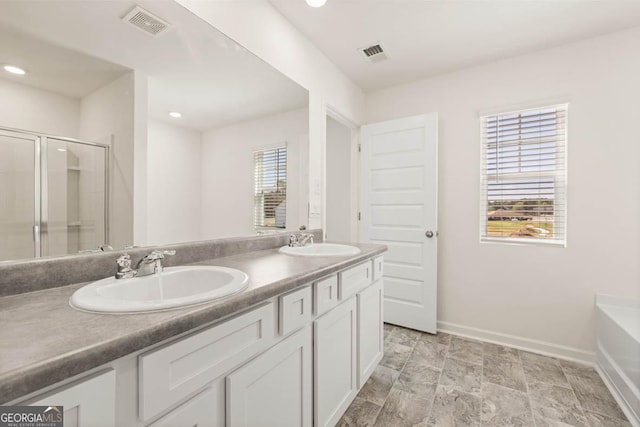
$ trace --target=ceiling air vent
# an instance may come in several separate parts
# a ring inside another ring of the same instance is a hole
[[[157,37],[168,30],[170,27],[169,23],[145,10],[138,6],[136,6],[126,15],[122,19],[137,28],[152,36]]]
[[[358,49],[364,56],[367,60],[373,63],[379,62],[388,58],[388,56],[380,42],[377,43],[370,46]]]

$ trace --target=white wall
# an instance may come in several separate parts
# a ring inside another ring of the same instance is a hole
[[[7,79],[0,78],[0,123],[0,127],[8,127],[74,138],[78,137],[78,130],[80,107],[80,100],[52,92],[17,83]]]
[[[326,167],[327,171],[326,178],[327,191],[326,202],[326,236],[328,240],[348,242],[351,240],[351,225],[352,221],[351,202],[351,129],[328,116],[326,134]]]
[[[133,243],[133,218],[134,150],[134,132],[135,128],[134,119],[134,72],[130,72],[81,99],[79,139],[104,143],[112,140],[110,166],[110,235],[109,243],[115,248],[120,248]]]
[[[366,116],[369,123],[434,111],[439,113],[439,198],[438,311],[439,327],[454,331],[577,358],[590,359],[594,350],[594,296],[596,292],[640,298],[638,262],[640,255],[638,240],[640,211],[639,207],[640,109],[640,28],[493,63],[372,93],[367,96]],[[564,99],[569,101],[568,216],[568,248],[479,244],[479,110],[543,103],[545,99]]]
[[[147,230],[146,223],[148,215],[147,206],[148,195],[147,168],[147,145],[148,137],[147,133],[148,121],[148,105],[149,101],[148,90],[148,77],[136,69],[134,72],[133,119],[133,193],[134,197],[133,204],[133,243],[136,245],[142,245],[147,244],[147,238],[146,234]]]
[[[202,136],[200,132],[150,120],[148,124],[147,163],[148,193],[147,240],[146,244],[162,244],[201,240],[201,209],[202,179],[201,170]]]
[[[202,169],[202,238],[239,236],[256,234],[253,227],[254,200],[253,195],[254,187],[253,149],[277,145],[287,142],[287,229],[295,230],[301,225],[306,223],[307,185],[308,141],[308,109],[300,109],[208,131],[203,134]]]

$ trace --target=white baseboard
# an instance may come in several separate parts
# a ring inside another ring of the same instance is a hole
[[[438,331],[473,339],[480,340],[496,344],[503,345],[531,352],[553,357],[577,362],[595,366],[595,353],[542,341],[534,340],[512,335],[455,324],[449,322],[437,321],[437,327]]]

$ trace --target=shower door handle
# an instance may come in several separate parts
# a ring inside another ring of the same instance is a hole
[[[33,228],[33,238],[34,242],[39,243],[40,241],[40,228],[38,225],[34,225]]]

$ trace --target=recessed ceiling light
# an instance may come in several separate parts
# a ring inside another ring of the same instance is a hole
[[[178,112],[169,112],[169,115],[174,118],[181,118],[182,116],[182,114]]]
[[[26,71],[23,69],[16,66],[10,65],[4,65],[4,70],[10,73],[18,75],[22,75],[26,74]]]
[[[315,8],[323,6],[326,2],[326,0],[306,0],[307,4],[312,7],[316,7]]]

